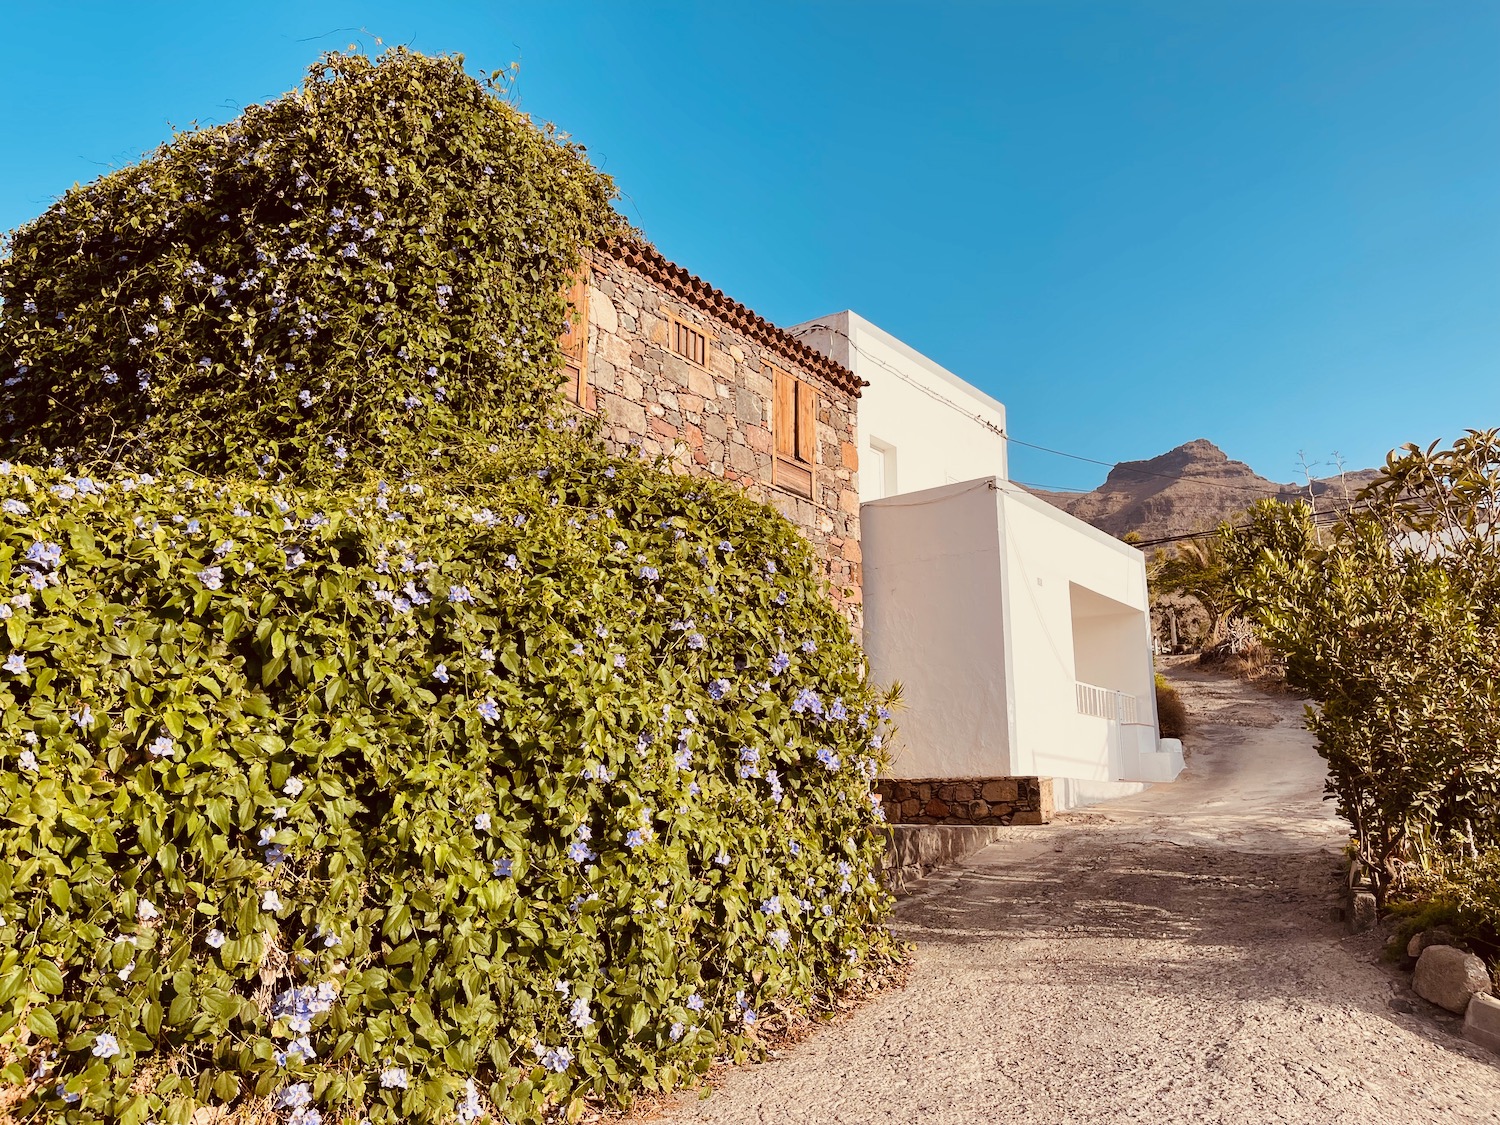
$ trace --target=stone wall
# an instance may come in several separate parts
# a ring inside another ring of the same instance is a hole
[[[1049,823],[1054,813],[1051,777],[1005,777],[1000,778],[880,779],[876,786],[888,819],[893,824],[926,825],[944,824],[965,825],[1035,825]]]
[[[788,336],[786,348],[774,348],[725,322],[753,317],[760,337],[775,337],[776,330],[714,290],[707,290],[730,315],[712,316],[714,301],[701,295],[709,287],[694,277],[686,298],[649,274],[603,251],[592,255],[589,285],[587,380],[594,392],[594,405],[605,421],[605,437],[617,448],[638,447],[650,456],[665,455],[679,471],[715,476],[741,483],[755,498],[776,508],[799,528],[823,562],[831,594],[859,628],[861,570],[856,431],[857,394],[829,379],[827,361],[811,362],[795,353],[804,349]],[[811,500],[791,493],[773,483],[773,377],[768,364],[817,387],[816,456]],[[675,353],[669,345],[670,314],[707,336],[706,362],[702,366]]]
[[[960,862],[989,844],[1004,838],[1005,827],[998,825],[917,825],[899,824],[886,826],[886,846],[881,865],[881,881],[887,890],[899,897],[919,887],[924,878]]]

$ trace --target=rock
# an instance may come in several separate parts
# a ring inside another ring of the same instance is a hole
[[[1492,992],[1490,977],[1483,961],[1477,957],[1451,946],[1433,945],[1423,950],[1417,964],[1412,984],[1413,989],[1419,996],[1458,1015],[1464,1015],[1474,994]]]
[[[1377,900],[1372,891],[1357,886],[1349,895],[1349,908],[1347,916],[1347,928],[1349,933],[1360,933],[1373,929],[1378,919]]]
[[[1468,1040],[1500,1054],[1500,999],[1484,993],[1477,993],[1470,999],[1465,1020],[1464,1035]]]
[[[1418,933],[1412,936],[1407,945],[1407,956],[1415,961],[1426,948],[1439,945],[1452,946],[1467,950],[1466,946],[1448,927],[1436,927]]]

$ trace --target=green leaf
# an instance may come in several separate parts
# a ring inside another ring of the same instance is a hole
[[[53,962],[46,960],[39,960],[32,965],[30,975],[32,984],[38,991],[51,995],[61,995],[64,986],[62,973]]]

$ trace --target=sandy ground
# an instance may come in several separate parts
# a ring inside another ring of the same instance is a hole
[[[1500,1122],[1500,1059],[1459,1039],[1459,1024],[1409,993],[1404,976],[1378,962],[1379,935],[1349,937],[1328,916],[1338,888],[1340,827],[1322,796],[1322,764],[1300,723],[1301,703],[1177,668],[1172,672],[1196,721],[1188,740],[1194,750],[1184,777],[1133,798],[1062,816],[1048,828],[1021,828],[900,904],[897,929],[917,946],[912,981],[768,1063],[732,1070],[705,1101],[685,1097],[666,1117],[683,1122],[1202,1123]]]

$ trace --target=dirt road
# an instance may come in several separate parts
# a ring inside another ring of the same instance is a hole
[[[1500,1061],[1457,1038],[1458,1025],[1409,993],[1402,977],[1378,963],[1378,936],[1348,937],[1327,915],[1335,899],[1341,829],[1321,797],[1322,771],[1296,701],[1267,697],[1244,685],[1177,673],[1197,725],[1189,738],[1194,750],[1184,777],[1136,797],[1064,816],[1046,828],[1018,829],[899,907],[898,928],[917,948],[912,982],[766,1064],[733,1070],[706,1101],[684,1098],[670,1119],[707,1122],[1156,1123],[1500,1123]]]

